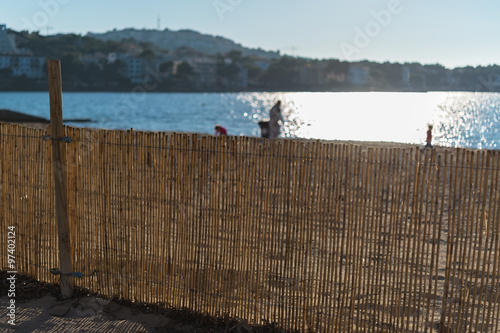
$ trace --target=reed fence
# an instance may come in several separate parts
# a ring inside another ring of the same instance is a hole
[[[230,315],[254,324],[274,323],[287,330],[327,332],[500,332],[500,245],[499,152],[456,149],[422,152],[417,148],[385,149],[336,144],[318,141],[265,140],[243,137],[218,138],[199,135],[100,130],[65,127],[66,134],[72,141],[66,144],[68,175],[68,211],[71,233],[73,270],[85,274],[76,284],[105,295],[178,308],[186,308],[215,316]],[[6,235],[8,226],[16,226],[16,271],[50,282],[60,281],[48,271],[59,266],[57,230],[54,205],[54,181],[51,140],[45,140],[48,131],[1,123],[0,128],[0,214],[2,235]],[[7,270],[7,239],[0,237],[1,267]]]

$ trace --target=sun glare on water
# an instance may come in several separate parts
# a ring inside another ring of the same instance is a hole
[[[437,106],[443,99],[442,95],[423,94],[379,93],[296,93],[258,94],[247,95],[244,100],[258,110],[260,119],[268,116],[266,112],[273,104],[278,99],[282,101],[284,122],[283,133],[285,137],[300,137],[333,140],[390,141],[400,142],[421,143],[425,138],[425,129]]]

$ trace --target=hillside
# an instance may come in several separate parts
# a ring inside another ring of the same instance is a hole
[[[0,90],[46,90],[46,72],[40,69],[44,59],[61,59],[65,91],[129,91],[151,76],[151,69],[156,68],[167,76],[152,85],[156,91],[491,91],[500,91],[500,66],[483,66],[448,69],[438,64],[424,65],[417,63],[378,63],[369,61],[349,62],[336,59],[315,59],[281,56],[276,52],[247,48],[228,39],[202,34],[191,30],[169,31],[126,29],[98,34],[79,35],[73,34],[42,35],[38,32],[7,31],[15,39],[17,48],[27,50],[26,54],[31,54],[35,57],[27,64],[35,64],[32,68],[28,66],[9,66],[16,63],[18,55],[3,54],[5,61],[0,63]]]
[[[141,30],[130,28],[122,30],[115,30],[103,33],[89,33],[86,35],[98,39],[108,41],[108,40],[117,41],[132,39],[142,42],[148,42],[160,48],[170,50],[174,50],[181,47],[189,47],[193,49],[210,55],[214,55],[218,53],[224,54],[234,50],[241,51],[243,56],[256,55],[264,58],[275,59],[279,58],[278,52],[265,51],[261,49],[253,49],[247,48],[228,39],[218,36],[207,35],[191,30],[185,30],[173,31],[166,29],[162,31],[158,30]]]

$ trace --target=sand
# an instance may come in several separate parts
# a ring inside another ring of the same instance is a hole
[[[48,294],[40,298],[17,304],[15,316],[15,326],[9,325],[7,314],[8,297],[0,298],[0,316],[1,320],[0,327],[1,332],[151,332],[158,328],[170,328],[171,321],[162,315],[138,313],[133,314],[131,309],[122,306],[110,301],[90,296],[64,301],[59,301],[54,297]]]
[[[412,144],[410,143],[393,142],[371,141],[366,141],[344,140],[322,140],[320,141],[333,143],[338,144],[348,144],[359,145],[366,148],[370,147],[379,148],[404,148],[419,147],[423,147],[423,145]],[[45,129],[50,125],[46,123],[38,123],[34,122],[32,123],[13,123],[31,128],[40,129]],[[298,140],[306,142],[309,141],[316,141],[316,139],[306,139],[296,138],[293,140]],[[435,149],[443,150],[445,149],[449,149],[451,148],[439,147],[435,147]],[[201,136],[210,134],[203,134],[197,133]],[[277,140],[283,140],[282,138]]]
[[[168,332],[175,333],[198,332],[247,332],[251,329],[242,321],[226,318],[221,320],[198,314],[194,314],[188,310],[168,309],[157,306],[100,297],[96,294],[89,294],[85,289],[79,288],[75,289],[75,295],[72,299],[66,300],[59,299],[60,289],[58,285],[41,282],[27,276],[17,276],[16,283],[15,314],[15,325],[9,324],[8,308],[11,298],[7,297],[9,287],[7,280],[8,274],[4,271],[0,271],[0,332],[91,332]],[[269,327],[253,327],[252,332],[276,332],[276,329]]]

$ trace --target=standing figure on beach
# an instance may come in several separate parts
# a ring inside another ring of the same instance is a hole
[[[424,150],[428,148],[432,149],[432,131],[433,126],[432,125],[428,125],[428,128],[426,141],[426,145],[423,150],[426,151]]]
[[[217,124],[216,126],[215,124],[215,135],[218,136],[227,136],[227,132],[226,128],[222,126]]]
[[[281,112],[281,101],[277,101],[277,102],[270,111],[269,133],[269,139],[273,139],[278,137],[280,134],[280,126],[279,121],[283,121],[282,115]]]

